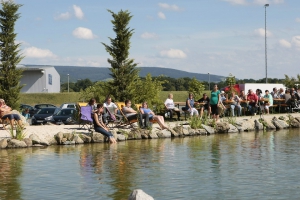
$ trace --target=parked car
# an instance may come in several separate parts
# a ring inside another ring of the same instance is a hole
[[[30,117],[31,117],[36,113],[34,107],[31,106],[27,104],[20,104],[20,112],[22,112],[26,110],[27,108],[29,111]]]
[[[52,104],[37,104],[34,106],[35,107],[33,108],[38,110],[42,108],[56,108],[56,106]]]
[[[60,110],[60,111],[53,115],[51,121],[52,121],[57,124],[73,124],[77,121],[74,120],[74,116],[75,116],[77,111],[76,110],[75,108],[64,108]]]
[[[61,109],[66,108],[76,108],[76,103],[64,103],[63,104],[62,103],[60,107]]]
[[[52,115],[57,114],[55,113],[59,112],[60,108],[52,107],[48,107],[50,108],[41,108],[31,119],[32,126],[33,125],[42,124],[46,124],[46,123],[51,121]]]

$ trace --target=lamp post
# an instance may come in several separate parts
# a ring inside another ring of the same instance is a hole
[[[208,73],[208,81],[209,87],[208,85],[208,90],[210,90],[210,73]]]
[[[67,74],[68,78],[68,94],[69,92],[69,74]]]
[[[266,9],[269,5],[270,4],[266,4],[264,5],[265,9],[265,66],[266,80],[266,85],[268,83],[267,78],[267,37],[266,22]]]

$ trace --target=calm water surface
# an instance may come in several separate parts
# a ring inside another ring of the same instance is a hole
[[[144,140],[121,142],[117,145],[101,144],[39,148],[0,150],[0,199],[120,199],[127,199],[132,190],[138,188],[142,189],[156,199],[300,199],[300,142],[299,129],[274,132],[233,134],[170,139]]]

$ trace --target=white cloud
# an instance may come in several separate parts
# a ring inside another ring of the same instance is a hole
[[[296,18],[295,21],[300,23],[300,18]]]
[[[228,2],[233,5],[246,5],[249,3],[245,0],[222,0]]]
[[[279,40],[279,44],[283,47],[287,48],[291,48],[291,43],[284,39],[280,39],[282,40]]]
[[[158,35],[154,33],[153,33],[146,32],[142,34],[141,37],[141,38],[146,39],[157,39],[158,37]]]
[[[295,35],[292,39],[292,43],[298,48],[300,48],[300,35],[296,36]]]
[[[73,7],[75,14],[76,18],[81,19],[83,19],[84,15],[84,14],[80,7],[76,5],[73,5]]]
[[[65,12],[67,13],[62,13],[54,17],[55,20],[66,20],[70,19],[71,15],[69,12]]]
[[[30,48],[26,48],[23,50],[23,54],[25,57],[38,58],[53,58],[58,57],[49,50],[47,49],[40,49],[36,47],[28,47]]]
[[[163,57],[174,58],[178,58],[182,59],[187,57],[187,56],[182,50],[176,49],[172,49],[168,50],[164,50],[160,52],[160,55]]]
[[[180,11],[180,8],[176,5],[170,5],[166,3],[159,3],[159,5],[158,3],[159,7],[163,8],[163,9],[175,11]]]
[[[81,27],[76,28],[73,32],[73,36],[77,38],[84,39],[93,39],[97,37],[97,36],[93,34],[92,30],[91,30],[87,28]]]
[[[260,29],[255,29],[254,32],[256,35],[263,37],[265,37],[265,29],[263,28],[258,28]],[[272,36],[272,33],[271,32],[267,30],[266,32],[267,36],[268,37]]]
[[[158,17],[162,19],[166,19],[166,17],[164,13],[163,12],[159,12],[158,15]]]

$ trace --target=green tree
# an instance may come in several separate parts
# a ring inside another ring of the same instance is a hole
[[[18,109],[19,107],[20,91],[22,87],[20,84],[20,80],[22,76],[22,70],[17,68],[17,64],[24,58],[19,54],[20,50],[20,43],[16,44],[15,41],[17,34],[13,31],[15,31],[15,22],[20,18],[20,14],[17,13],[21,5],[16,3],[12,0],[8,1],[1,1],[2,9],[0,9],[0,28],[1,26],[0,41],[1,54],[0,58],[1,62],[0,67],[0,94],[1,98],[5,99],[6,103],[14,109]]]
[[[107,11],[112,14],[113,20],[111,20],[113,26],[113,30],[116,34],[115,38],[109,38],[111,44],[109,45],[102,43],[104,45],[106,50],[110,55],[113,59],[108,59],[108,62],[111,66],[110,70],[113,81],[110,86],[110,90],[112,95],[119,101],[123,101],[127,99],[131,99],[134,95],[132,86],[138,78],[139,71],[136,67],[138,63],[134,63],[134,59],[129,59],[130,39],[133,34],[133,29],[128,28],[128,25],[132,17],[130,14],[130,12],[121,10],[117,14],[109,10]]]
[[[205,86],[199,81],[195,78],[194,78],[190,80],[189,84],[188,93],[193,93],[195,99],[198,99],[203,91],[204,91]]]

